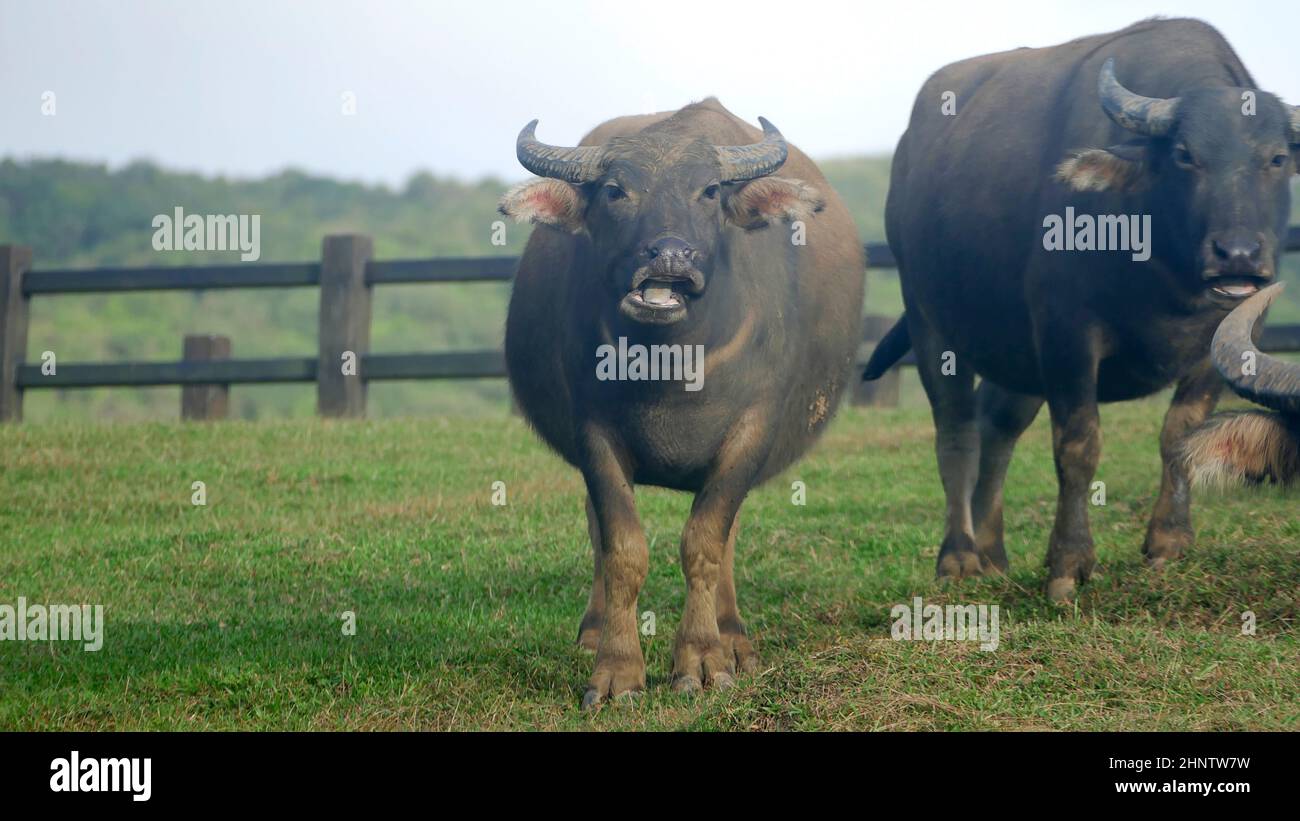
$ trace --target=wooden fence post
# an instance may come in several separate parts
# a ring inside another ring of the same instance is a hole
[[[0,422],[21,422],[23,392],[17,382],[18,370],[26,358],[29,312],[29,298],[23,292],[23,277],[31,267],[32,251],[28,246],[0,245]]]
[[[851,377],[854,381],[852,404],[882,407],[897,407],[900,399],[901,371],[897,365],[873,382],[861,381],[861,371],[856,368]],[[893,325],[896,318],[872,315],[864,318],[863,327],[863,341],[868,355]]]
[[[181,389],[181,420],[212,420],[225,419],[228,413],[229,395],[229,383],[212,384],[186,384]],[[230,359],[232,350],[230,337],[221,335],[184,335],[182,360],[189,362]]]
[[[369,351],[371,318],[371,288],[366,280],[366,265],[373,253],[373,243],[370,237],[362,235],[331,235],[323,240],[320,285],[319,330],[319,353],[317,378],[318,412],[323,417],[365,417],[366,389],[365,375],[361,371],[363,357]]]

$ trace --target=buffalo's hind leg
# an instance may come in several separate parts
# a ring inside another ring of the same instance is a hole
[[[725,544],[715,602],[717,622],[724,654],[732,658],[737,671],[743,673],[753,672],[759,665],[759,658],[749,638],[746,627],[739,613],[734,578],[734,564],[735,544],[738,534],[740,517],[738,513],[734,518]]]
[[[1179,449],[1185,436],[1204,421],[1215,408],[1224,384],[1208,357],[1180,380],[1164,420],[1160,441],[1163,470],[1160,492],[1152,513],[1143,548],[1143,554],[1151,567],[1158,569],[1168,560],[1179,558],[1192,544],[1195,538],[1190,516],[1190,493],[1188,472]]]
[[[1046,560],[1049,570],[1047,593],[1052,602],[1065,602],[1073,599],[1078,585],[1089,580],[1095,565],[1094,545],[1088,518],[1088,508],[1092,482],[1100,460],[1102,441],[1097,395],[1098,370],[1101,359],[1100,344],[1097,334],[1085,328],[1070,332],[1059,319],[1055,324],[1058,329],[1051,346],[1042,346],[1040,362],[1052,424],[1054,458],[1058,482],[1057,509]]]
[[[592,585],[586,610],[580,623],[577,642],[581,647],[592,652],[597,650],[604,621],[605,595],[602,566],[602,548],[599,522],[590,495],[588,495],[585,506],[588,525],[588,532],[592,547],[594,568]]]
[[[980,449],[979,477],[974,491],[972,503],[976,545],[987,564],[1005,574],[1009,566],[1005,550],[1003,507],[1003,489],[1008,468],[1018,439],[1033,421],[1044,402],[1043,398],[1010,391],[984,379],[977,392],[979,411]]]
[[[945,533],[938,556],[936,574],[939,579],[978,576],[985,572],[986,564],[976,546],[971,509],[971,500],[978,476],[980,440],[977,421],[973,370],[964,363],[958,362],[939,334],[914,312],[909,310],[909,331],[916,354],[918,371],[930,402],[936,431],[935,446],[939,469],[946,500]]]

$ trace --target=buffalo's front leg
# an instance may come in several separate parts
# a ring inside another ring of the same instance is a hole
[[[589,425],[582,431],[583,470],[602,548],[598,561],[603,581],[603,623],[596,649],[595,668],[582,701],[584,709],[593,708],[608,698],[643,690],[645,686],[645,665],[637,628],[636,611],[637,598],[648,569],[648,548],[646,538],[635,509],[630,462],[613,436],[599,426]]]
[[[728,571],[726,588],[720,588],[728,543],[731,539],[739,509],[757,472],[761,455],[765,452],[767,439],[761,415],[752,409],[729,431],[704,486],[695,498],[681,541],[681,562],[687,585],[686,603],[674,646],[672,684],[677,692],[694,692],[706,687],[722,689],[733,684],[736,669],[735,634],[733,630],[729,648],[724,647],[720,632],[720,616],[733,619],[743,638],[743,628],[737,613],[719,613],[719,599],[734,612],[734,580]]]
[[[736,670],[743,673],[752,672],[758,668],[759,658],[750,641],[746,627],[739,613],[734,578],[734,565],[735,545],[739,528],[740,517],[738,513],[734,518],[724,548],[715,603],[718,627],[724,654],[733,660]]]
[[[1188,472],[1180,451],[1181,443],[1186,435],[1205,420],[1214,409],[1222,390],[1223,382],[1207,357],[1180,381],[1165,417],[1160,439],[1163,472],[1160,493],[1152,513],[1142,552],[1151,567],[1158,569],[1168,560],[1179,558],[1195,539],[1190,514],[1190,496]]]
[[[1086,334],[1072,336],[1063,333],[1057,348],[1045,351],[1041,365],[1052,423],[1054,456],[1058,482],[1058,503],[1046,561],[1049,569],[1047,592],[1051,601],[1062,602],[1073,598],[1077,585],[1088,580],[1096,563],[1087,509],[1091,486],[1100,458],[1102,440],[1096,390],[1100,345]]]

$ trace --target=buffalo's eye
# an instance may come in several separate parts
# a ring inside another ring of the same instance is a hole
[[[609,184],[604,187],[606,196],[609,201],[615,201],[627,198],[626,192],[616,184]]]
[[[1195,159],[1189,150],[1183,145],[1175,146],[1174,153],[1174,158],[1176,163],[1180,166],[1186,168],[1193,168],[1197,165]]]
[[[703,189],[703,197],[706,199],[713,200],[717,199],[721,187],[717,184],[712,184]]]
[[[1276,154],[1271,161],[1271,166],[1275,168],[1280,168],[1284,167],[1288,159],[1288,155],[1284,154]]]

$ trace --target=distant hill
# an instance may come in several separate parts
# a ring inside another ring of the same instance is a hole
[[[326,233],[359,232],[374,236],[376,258],[518,254],[529,229],[510,224],[505,247],[490,244],[497,200],[508,184],[495,178],[468,183],[423,173],[413,175],[401,189],[344,182],[290,170],[263,179],[241,180],[168,171],[141,161],[113,171],[102,165],[52,160],[0,161],[0,241],[32,245],[37,268],[229,263],[238,259],[233,252],[154,251],[152,218],[180,206],[189,214],[261,214],[261,262],[318,260],[321,239]],[[28,360],[37,361],[44,350],[54,351],[61,362],[178,358],[183,333],[212,332],[230,335],[238,358],[315,354],[317,295],[309,289],[286,290],[39,297],[33,301]],[[414,352],[501,346],[508,285],[389,285],[375,290],[371,348],[379,352]],[[32,420],[56,418],[171,419],[177,415],[179,388],[30,391],[25,414]],[[370,409],[373,416],[479,412],[506,407],[507,392],[501,380],[437,384],[409,382],[372,384]],[[853,213],[864,240],[884,240],[883,209],[888,183],[888,157],[828,159],[820,165]],[[232,390],[233,414],[246,418],[313,414],[315,398],[311,385],[237,387]],[[870,311],[893,314],[902,309],[894,274],[874,272],[867,290]],[[1300,287],[1274,313],[1275,321],[1300,321]],[[1287,266],[1296,280],[1299,259]]]

